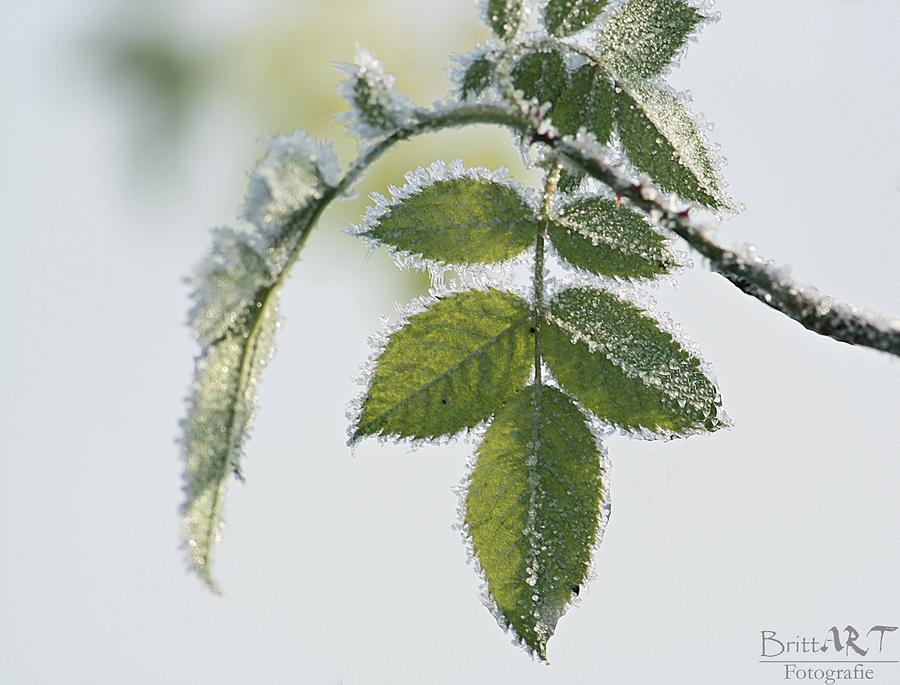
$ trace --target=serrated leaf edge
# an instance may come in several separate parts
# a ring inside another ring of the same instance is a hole
[[[735,203],[724,190],[724,183],[720,173],[722,159],[714,154],[711,143],[703,129],[702,120],[684,101],[685,94],[675,92],[664,83],[657,81],[639,80],[626,80],[615,78],[616,88],[633,101],[674,151],[681,166],[694,178],[701,190],[705,193],[716,203],[713,208],[722,211],[735,211]],[[691,133],[697,138],[705,154],[705,159],[709,164],[709,169],[697,169],[696,160],[687,160],[680,147],[673,142],[668,131],[664,130],[659,122],[645,106],[646,102],[641,101],[639,91],[646,88],[648,92],[656,91],[666,97],[671,98],[682,111],[685,117],[685,123],[692,127]],[[714,186],[709,188],[709,179],[705,178],[707,173],[712,175]],[[620,127],[616,118],[616,130]],[[657,183],[656,179],[651,179],[652,183]],[[671,191],[678,195],[677,191]]]
[[[699,347],[668,315],[656,309],[647,295],[633,287],[628,288],[629,281],[619,282],[600,277],[599,288],[596,276],[577,281],[568,282],[553,293],[548,293],[548,299],[551,303],[562,293],[571,289],[592,289],[614,296],[626,304],[636,307],[642,315],[653,321],[660,330],[671,336],[673,342],[691,358],[698,362],[698,369],[706,378],[715,390],[714,402],[717,412],[716,418],[720,429],[733,427],[733,422],[723,408],[721,393],[712,364],[701,354]],[[617,426],[618,430],[625,435],[649,440],[678,439],[693,435],[708,435],[710,431],[702,428],[673,431],[666,429],[651,430],[646,428],[631,430]],[[573,342],[581,342],[587,345],[590,351],[604,353],[607,349],[612,350],[616,347],[596,342],[555,315],[548,308],[544,313],[545,319],[570,335]],[[632,378],[641,378],[639,371],[607,356],[608,360]],[[660,389],[668,397],[677,401],[676,396],[660,383],[652,383],[653,387]],[[588,411],[577,399],[573,398],[583,410]]]
[[[709,13],[702,7],[689,0],[676,0],[696,11],[699,17],[698,21],[686,35],[683,43],[673,54],[669,61],[662,68],[660,72],[649,77],[645,77],[637,74],[631,75],[635,78],[657,78],[667,75],[673,68],[678,66],[687,52],[690,43],[706,24],[716,23],[719,19],[719,13]],[[611,20],[625,7],[630,4],[632,0],[619,3],[611,3],[612,7],[608,7],[611,11],[606,19]],[[603,32],[606,25],[605,21],[599,31],[595,42],[600,50],[604,51],[605,43]],[[629,76],[623,72],[622,77]],[[611,70],[612,65],[606,67]]]
[[[663,245],[668,248],[673,258],[673,266],[667,273],[654,275],[649,277],[633,276],[625,277],[619,276],[611,277],[619,281],[647,281],[670,277],[685,270],[684,258],[687,254],[671,248],[677,243],[674,238],[666,234],[657,227],[647,224],[647,228],[652,230],[663,238]],[[616,248],[618,244],[612,236],[599,235],[558,215],[554,215],[551,219],[553,223],[571,230],[591,242],[596,246],[602,243],[612,248]],[[551,239],[550,243],[557,255],[558,259],[566,264],[569,268],[588,273],[592,273],[583,268],[571,263],[559,254]],[[610,277],[594,274],[604,279]]]

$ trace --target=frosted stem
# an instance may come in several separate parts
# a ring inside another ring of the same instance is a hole
[[[849,344],[868,347],[900,356],[900,321],[835,299],[810,286],[804,286],[790,279],[779,269],[748,250],[731,248],[719,242],[700,226],[690,221],[687,211],[675,211],[653,186],[629,180],[601,160],[588,154],[577,146],[553,133],[535,133],[534,138],[553,148],[555,153],[577,166],[652,217],[656,223],[684,239],[691,247],[708,260],[711,270],[720,274],[741,290],[795,320],[811,331]]]

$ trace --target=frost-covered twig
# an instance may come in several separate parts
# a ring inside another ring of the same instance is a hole
[[[679,210],[667,196],[648,183],[636,182],[621,174],[583,146],[548,129],[533,114],[510,107],[483,105],[466,105],[421,115],[418,123],[403,135],[404,139],[419,132],[447,127],[486,123],[506,125],[516,130],[524,138],[545,144],[559,157],[578,167],[647,214],[658,224],[684,239],[694,250],[707,259],[711,270],[722,275],[742,291],[795,320],[812,332],[854,345],[868,347],[900,356],[900,320],[837,300],[811,286],[797,283],[776,267],[745,247],[733,248],[720,243],[703,226],[691,221],[687,211]]]
[[[747,248],[731,248],[717,241],[707,230],[691,221],[687,211],[678,211],[668,199],[652,186],[630,180],[596,157],[585,154],[583,149],[551,133],[535,136],[549,146],[559,155],[576,165],[645,212],[659,225],[678,235],[707,260],[711,270],[722,275],[741,290],[795,320],[811,331],[849,344],[868,347],[900,356],[900,320],[837,300],[808,285],[802,285],[787,277],[785,273]]]

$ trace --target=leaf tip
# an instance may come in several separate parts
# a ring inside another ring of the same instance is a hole
[[[213,577],[211,569],[211,550],[203,548],[195,536],[186,535],[183,547],[187,554],[189,566],[189,570],[193,571],[213,594],[221,596],[223,593],[219,585]],[[185,524],[186,528],[190,528],[191,524],[190,520],[186,519]]]

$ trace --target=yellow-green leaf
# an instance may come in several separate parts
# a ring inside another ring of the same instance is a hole
[[[361,235],[426,258],[455,264],[493,263],[507,260],[521,253],[536,240],[537,224],[534,212],[514,188],[489,178],[461,177],[439,181],[405,197],[389,207],[384,214],[368,220],[366,229]]]
[[[353,440],[375,434],[422,439],[454,434],[488,419],[525,384],[534,362],[533,319],[531,309],[525,301],[510,293],[498,290],[475,290],[452,295],[440,300],[424,311],[411,317],[407,324],[391,336],[379,357],[357,421]]]
[[[544,385],[537,394],[531,385],[518,393],[496,416],[477,451],[476,463],[469,480],[466,498],[465,524],[491,596],[505,625],[540,659],[546,660],[546,644],[556,629],[556,624],[587,575],[593,549],[601,532],[601,506],[605,498],[604,475],[601,451],[579,408],[559,390]]]

